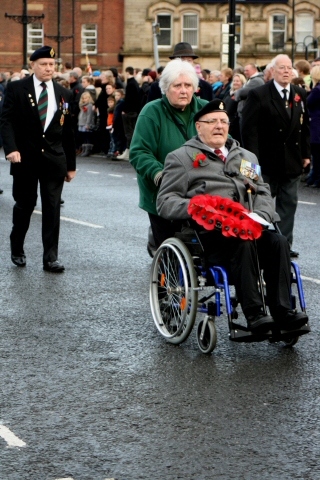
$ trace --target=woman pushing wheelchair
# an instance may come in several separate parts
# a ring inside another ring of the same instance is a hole
[[[188,220],[198,233],[206,255],[210,263],[218,264],[227,268],[231,282],[235,285],[237,296],[247,321],[249,329],[254,333],[263,333],[275,327],[285,330],[297,330],[308,322],[308,317],[305,312],[296,312],[291,305],[290,281],[291,275],[290,248],[286,238],[275,230],[265,228],[277,218],[269,187],[263,180],[257,158],[254,154],[240,147],[238,142],[228,137],[229,119],[224,103],[220,100],[213,100],[196,113],[194,119],[197,135],[188,141],[180,148],[167,155],[157,200],[157,210],[160,216],[171,221]],[[260,271],[261,266],[266,287],[270,316],[265,310],[263,297],[260,292],[257,279]]]

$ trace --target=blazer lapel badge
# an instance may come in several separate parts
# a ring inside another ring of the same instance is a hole
[[[29,92],[28,96],[32,107],[35,107],[35,102],[31,94]]]
[[[69,104],[65,102],[63,97],[62,96],[60,102],[59,106],[59,110],[63,112],[62,113],[60,119],[60,125],[63,126],[65,118],[65,115],[69,113]]]

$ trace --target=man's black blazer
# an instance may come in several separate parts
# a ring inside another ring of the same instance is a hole
[[[244,147],[255,154],[258,158],[263,174],[280,178],[296,177],[302,173],[303,159],[310,158],[309,127],[309,121],[306,106],[306,93],[304,89],[291,84],[289,102],[291,106],[291,119],[287,112],[283,101],[272,80],[265,84],[250,91],[242,112],[242,124],[241,133]]]
[[[14,151],[19,151],[21,155],[21,163],[11,164],[11,174],[16,175],[31,172],[52,177],[64,177],[68,171],[74,171],[76,167],[76,160],[74,136],[71,124],[71,118],[69,106],[70,100],[70,92],[59,84],[53,81],[57,110],[48,128],[43,132],[38,111],[33,80],[33,76],[25,79],[9,83],[0,120],[1,132],[5,156]]]

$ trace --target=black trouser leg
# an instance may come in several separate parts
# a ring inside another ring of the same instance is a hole
[[[282,233],[287,239],[291,247],[292,246],[293,240],[293,233],[295,212],[296,212],[298,201],[298,191],[300,180],[300,176],[293,178],[281,179],[270,177],[266,175],[263,175],[265,183],[269,183],[272,196],[276,198],[276,210],[280,217],[279,227]]]
[[[157,249],[161,244],[164,241],[168,238],[173,237],[176,231],[176,225],[172,222],[154,214],[148,213],[152,231],[154,239],[154,244]]]
[[[258,277],[256,255],[253,241],[246,241],[232,237],[225,238],[220,231],[205,232],[197,227],[196,228],[199,232],[199,237],[209,261],[210,264],[224,267],[227,269],[230,283],[235,285],[237,296],[245,315],[251,315],[253,310],[256,311],[262,308],[263,304],[257,281]]]
[[[266,230],[257,242],[258,249],[261,268],[263,268],[264,277],[267,289],[268,304],[271,315],[274,316],[284,311],[291,309],[290,295],[291,273],[290,250],[288,242],[285,236]]]
[[[24,245],[25,237],[29,227],[31,216],[37,201],[37,189],[38,179],[34,176],[14,176],[13,179],[12,195],[16,203],[13,208],[13,227],[10,235],[11,251],[14,256],[19,256],[24,254]]]
[[[42,230],[43,252],[43,263],[52,262],[58,259],[58,248],[60,224],[60,200],[64,182],[64,178],[49,179],[41,178],[40,181],[40,189],[42,205]]]

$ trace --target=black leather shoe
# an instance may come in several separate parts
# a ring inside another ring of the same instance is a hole
[[[65,202],[61,197],[60,202],[60,203],[62,206]]]
[[[43,270],[53,273],[62,273],[65,269],[64,265],[62,264],[57,260],[53,262],[48,262],[43,265]]]
[[[3,192],[2,188],[1,190],[0,188],[0,194],[4,193]]]
[[[14,264],[19,267],[25,267],[26,265],[26,256],[24,255],[14,256],[16,255],[11,255],[11,259]]]
[[[297,258],[299,256],[299,252],[291,250],[290,251],[290,257],[293,258]]]
[[[262,333],[266,332],[272,328],[275,324],[274,320],[271,316],[264,314],[261,310],[257,315],[253,316],[249,316],[247,317],[248,329],[252,331],[254,333]]]
[[[308,323],[308,317],[306,313],[304,312],[297,312],[290,310],[282,315],[281,317],[276,320],[278,325],[283,329],[286,330],[292,330],[301,328],[303,326]]]

